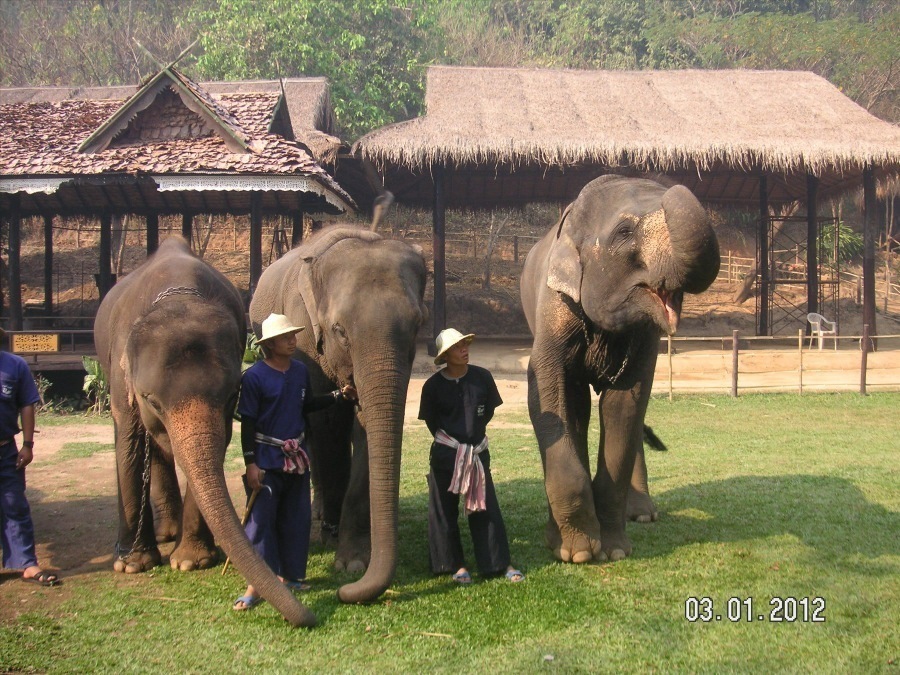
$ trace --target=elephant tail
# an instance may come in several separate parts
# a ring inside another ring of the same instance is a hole
[[[661,439],[657,436],[649,426],[644,425],[643,430],[643,441],[652,449],[658,451],[667,451],[668,449]]]

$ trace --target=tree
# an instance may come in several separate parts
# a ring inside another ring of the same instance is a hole
[[[418,114],[423,94],[424,65],[429,55],[427,13],[423,11],[424,0],[413,0],[400,7],[386,0],[271,0],[261,3],[250,0],[220,0],[215,6],[194,12],[190,19],[201,27],[202,52],[197,67],[204,77],[227,79],[264,78],[299,76],[325,76],[331,81],[333,101],[339,124],[348,135],[354,136],[383,125]]]

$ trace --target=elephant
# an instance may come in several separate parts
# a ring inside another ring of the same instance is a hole
[[[149,496],[151,485],[164,523],[160,539],[177,530],[176,545],[170,557],[171,566],[185,570],[212,566],[217,560],[215,541],[219,543],[241,573],[294,626],[314,626],[315,615],[296,600],[253,549],[237,517],[225,481],[223,463],[232,428],[232,417],[238,394],[247,326],[242,299],[228,279],[192,254],[185,240],[174,236],[163,241],[156,252],[112,288],[99,307],[94,326],[97,356],[108,378],[114,428],[118,489],[119,528],[115,571],[138,574],[161,563]],[[172,503],[181,499],[173,464],[177,462],[188,480],[183,508]],[[171,523],[180,514],[181,524]]]
[[[272,312],[286,315],[294,325],[307,327],[299,335],[296,356],[308,366],[313,390],[319,392],[353,382],[358,392],[359,407],[337,406],[310,415],[307,427],[315,494],[314,513],[321,517],[323,532],[337,533],[336,569],[366,573],[355,582],[342,585],[337,594],[346,603],[368,602],[380,596],[394,579],[397,557],[400,458],[406,396],[416,349],[416,335],[429,315],[424,302],[426,267],[422,250],[362,228],[337,225],[325,228],[268,267],[261,276],[250,305],[251,324],[259,336],[261,322]]]
[[[720,259],[718,242],[705,209],[688,189],[679,185],[668,187],[649,179],[606,175],[589,182],[563,213],[556,225],[527,253],[519,288],[523,307],[534,341],[527,373],[529,413],[541,454],[549,513],[544,539],[559,560],[572,562],[619,560],[631,554],[632,546],[625,532],[626,518],[654,520],[657,512],[649,495],[643,447],[644,420],[650,396],[661,335],[676,333],[684,294],[706,291],[718,274]],[[591,480],[587,442],[591,410],[590,385],[599,396],[600,439],[595,476]]]

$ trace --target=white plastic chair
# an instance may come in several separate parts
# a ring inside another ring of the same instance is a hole
[[[836,351],[837,323],[828,320],[820,314],[816,313],[808,313],[807,319],[811,326],[810,343],[811,348],[813,338],[818,338],[818,350],[822,350],[824,338],[829,335],[833,337],[834,347]]]

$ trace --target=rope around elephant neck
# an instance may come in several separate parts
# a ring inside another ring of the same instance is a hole
[[[193,295],[198,297],[202,297],[202,294],[195,288],[183,286],[179,286],[175,287],[170,287],[159,293],[151,305],[155,305],[165,298],[177,295]]]
[[[138,546],[143,528],[145,511],[149,492],[149,487],[151,472],[151,459],[150,436],[149,430],[145,430],[145,449],[144,464],[142,476],[142,490],[141,503],[137,528],[134,540],[130,549],[127,553],[123,555],[117,550],[119,561],[120,560],[127,563],[129,558]],[[117,541],[117,549],[119,545]]]

